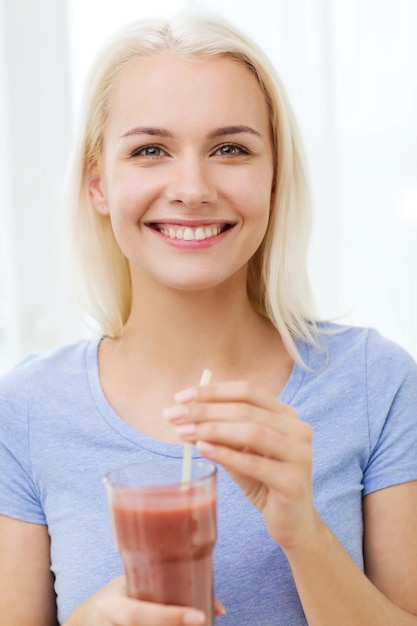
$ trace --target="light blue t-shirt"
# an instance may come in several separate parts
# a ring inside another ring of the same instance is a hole
[[[136,461],[140,457],[148,461],[150,473],[155,455],[182,457],[182,446],[165,443],[144,436],[122,420],[106,401],[99,380],[97,357],[98,338],[62,348],[44,356],[29,357],[0,380],[0,513],[23,520],[48,525],[51,541],[51,559],[55,580],[59,619],[61,624],[76,606],[109,581],[123,572],[121,561],[113,545],[108,511],[102,478],[110,469]],[[301,418],[314,426],[314,506],[358,564],[362,568],[362,498],[373,491],[417,478],[417,366],[404,350],[370,329],[332,327],[335,332],[322,336],[322,352],[301,343],[298,348],[312,372],[296,366],[280,396],[281,401],[294,407]],[[306,622],[288,564],[279,546],[270,538],[259,512],[248,502],[225,472],[219,467],[218,482],[218,538],[214,555],[216,596],[226,605],[227,615],[216,620],[220,626],[305,626]]]

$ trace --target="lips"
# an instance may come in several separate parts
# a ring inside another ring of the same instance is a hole
[[[189,241],[201,241],[214,238],[225,231],[233,227],[233,224],[228,223],[218,224],[204,224],[196,226],[167,223],[151,223],[149,226],[168,238]]]

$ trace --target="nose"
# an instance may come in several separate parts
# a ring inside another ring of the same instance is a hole
[[[214,183],[210,174],[210,165],[201,158],[194,156],[187,156],[189,157],[179,158],[172,167],[170,179],[166,189],[167,200],[172,203],[179,203],[190,209],[203,207],[211,204],[215,201],[216,193]]]

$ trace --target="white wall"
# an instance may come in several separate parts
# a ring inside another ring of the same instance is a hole
[[[68,10],[68,26],[70,41],[71,84],[74,107],[74,116],[76,118],[86,72],[95,55],[107,38],[124,25],[136,19],[168,17],[191,3],[186,0],[138,0],[67,0]]]
[[[233,0],[197,0],[194,4],[218,11],[236,22],[262,45],[273,59],[286,85],[301,126],[309,161],[314,193],[316,222],[311,251],[311,274],[320,310],[324,316],[344,315],[343,320],[357,325],[371,325],[403,345],[417,358],[417,9],[416,0],[270,0],[237,3]]]
[[[348,319],[366,324],[375,324],[385,333],[406,346],[417,356],[417,57],[417,3],[412,0],[385,2],[355,0],[349,3],[335,3],[332,49],[337,138],[339,211],[340,215],[340,255],[339,274],[341,286],[339,300],[342,310],[353,310]]]
[[[0,0],[0,129],[3,139],[0,149],[0,370],[29,350],[41,349],[70,340],[82,332],[74,312],[69,307],[59,273],[60,237],[63,226],[59,210],[60,190],[72,139],[72,131],[83,78],[97,48],[112,31],[134,17],[171,13],[182,5],[191,4],[218,11],[238,24],[265,48],[274,61],[286,85],[304,135],[313,183],[316,217],[311,253],[312,278],[321,312],[325,317],[346,314],[345,321],[373,326],[406,347],[417,359],[417,277],[417,36],[417,3],[413,0],[195,0],[191,2],[107,0],[68,0],[68,14],[64,2],[53,0]]]
[[[68,305],[65,286],[60,272],[62,213],[60,209],[60,195],[71,143],[71,114],[69,82],[67,22],[65,4],[54,0],[36,0],[38,2],[2,0],[0,6],[1,37],[0,42],[0,121],[2,133],[1,150],[1,216],[0,320],[3,324],[0,348],[0,365],[4,367],[28,351],[43,349],[70,337],[75,324]]]

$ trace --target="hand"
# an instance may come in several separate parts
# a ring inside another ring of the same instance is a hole
[[[144,602],[129,598],[126,593],[125,577],[123,576],[112,581],[77,608],[65,622],[64,626],[196,626],[202,626],[206,624],[204,613],[191,608],[164,605],[148,602]],[[225,610],[221,604],[216,600],[216,614],[224,614]]]
[[[244,381],[234,381],[196,387],[179,392],[175,397],[177,404],[164,411],[164,417],[171,420],[182,440],[195,443],[201,454],[207,458],[222,465],[239,485],[245,495],[262,514],[271,536],[285,549],[303,541],[320,526],[320,520],[313,506],[312,487],[312,428],[300,420],[294,408],[283,404],[261,388]]]

